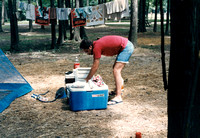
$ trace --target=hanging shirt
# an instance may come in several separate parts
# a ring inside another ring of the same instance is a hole
[[[28,4],[26,12],[26,19],[33,20],[35,20],[35,6],[32,4]]]
[[[60,20],[68,20],[70,12],[71,12],[71,8],[56,8],[57,15],[57,19]]]

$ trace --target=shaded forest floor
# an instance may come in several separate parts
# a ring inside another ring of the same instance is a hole
[[[136,132],[141,132],[144,138],[163,138],[167,137],[167,92],[163,89],[161,60],[160,47],[160,33],[153,33],[151,27],[147,28],[147,33],[138,33],[138,46],[136,47],[128,65],[123,70],[122,75],[125,81],[125,90],[123,94],[123,103],[118,105],[110,106],[105,110],[100,110],[82,111],[76,112],[70,111],[69,106],[66,99],[59,99],[55,102],[51,103],[42,103],[30,97],[33,93],[38,94],[51,90],[46,96],[49,100],[54,99],[55,93],[60,87],[64,87],[65,72],[72,70],[75,57],[79,56],[81,67],[90,67],[92,64],[92,57],[80,52],[79,47],[79,42],[68,40],[61,46],[59,50],[49,50],[51,41],[50,27],[46,27],[45,30],[41,30],[39,26],[34,26],[34,32],[28,32],[28,25],[19,25],[20,39],[20,46],[21,52],[13,53],[6,52],[9,48],[10,44],[10,35],[8,26],[4,26],[4,33],[0,33],[0,48],[3,49],[7,56],[17,69],[35,90],[13,101],[7,109],[0,114],[0,137],[111,137],[134,137]],[[93,40],[104,35],[119,35],[127,37],[129,26],[125,24],[118,24],[112,25],[106,25],[91,27],[87,27],[86,30],[88,37]],[[112,66],[116,57],[101,57],[100,66],[97,73],[101,75],[104,81],[109,87],[109,91],[114,90],[114,80],[112,74]],[[170,37],[166,36],[165,39],[166,64],[168,69],[170,42]]]

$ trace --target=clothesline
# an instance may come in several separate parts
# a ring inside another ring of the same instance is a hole
[[[104,19],[112,19],[119,20],[124,17],[129,17],[129,11],[128,0],[116,0],[109,2],[102,4],[101,4],[94,6],[89,6],[71,9],[72,8],[53,8],[45,7],[35,6],[32,4],[28,4],[25,2],[19,2],[18,4],[18,8],[26,11],[26,19],[32,20],[36,20],[35,21],[36,24],[45,25],[49,25],[50,21],[50,19],[63,20],[69,20],[69,18],[71,18],[73,27],[82,26],[91,26],[103,24],[105,23]],[[70,14],[71,12],[71,16],[69,16]]]

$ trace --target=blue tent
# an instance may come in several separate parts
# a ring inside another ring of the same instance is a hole
[[[13,101],[17,98],[26,94],[33,90],[33,89],[30,85],[17,70],[5,55],[0,48],[0,113],[4,111],[11,103]]]

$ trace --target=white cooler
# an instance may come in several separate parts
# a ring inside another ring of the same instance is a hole
[[[85,78],[86,78],[90,70],[90,68],[76,68],[78,69],[74,69],[73,72],[75,78],[75,82],[66,84],[67,91],[67,95],[69,99],[70,110],[75,111],[88,110],[101,109],[105,109],[107,108],[108,96],[108,87],[105,83],[104,85],[100,87],[96,85],[95,85],[90,79],[88,83],[85,82]]]

